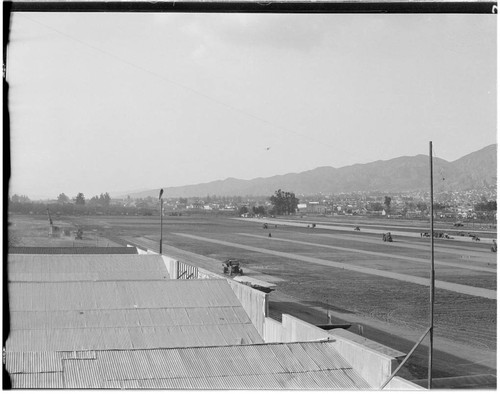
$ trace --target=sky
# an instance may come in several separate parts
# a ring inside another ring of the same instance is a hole
[[[203,183],[228,178],[251,179],[304,171],[323,166],[341,167],[398,157],[429,153],[429,141],[433,141],[434,155],[450,162],[496,142],[496,91],[497,51],[496,15],[438,14],[314,14],[50,13],[13,13],[7,59],[11,145],[11,165],[10,194],[23,194],[33,198],[56,198],[61,192],[73,198],[80,191],[88,198],[108,191],[112,196],[134,191]]]

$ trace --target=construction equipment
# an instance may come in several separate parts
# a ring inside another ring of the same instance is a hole
[[[384,242],[393,242],[392,236],[390,232],[386,232],[388,233],[384,233],[382,238]]]
[[[235,275],[237,274],[242,275],[243,271],[240,267],[240,262],[237,260],[232,259],[228,259],[222,263],[223,269],[223,273],[226,274],[231,275]]]

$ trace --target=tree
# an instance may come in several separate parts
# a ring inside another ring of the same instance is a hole
[[[97,196],[94,196],[88,200],[88,205],[91,206],[98,206],[99,204],[99,196],[95,195]]]
[[[418,209],[422,212],[427,211],[428,207],[427,209],[427,204],[424,202],[418,202],[416,205]]]
[[[476,211],[496,211],[497,209],[497,204],[495,200],[487,201],[486,202],[486,198],[483,198],[483,201],[475,205],[474,207]]]
[[[85,205],[85,199],[84,194],[80,192],[81,193],[78,193],[75,199],[75,203],[78,205]]]
[[[245,206],[241,206],[239,210],[239,214],[240,216],[244,214],[248,213],[248,208]]]
[[[58,203],[65,204],[70,202],[70,198],[64,193],[61,193],[57,198]]]
[[[389,213],[390,210],[390,208],[391,202],[392,200],[390,196],[385,196],[384,200],[384,204],[386,208],[386,209]]]
[[[99,203],[104,207],[109,207],[111,199],[107,191],[105,194],[101,194],[99,198]]]
[[[11,199],[11,202],[14,203],[27,203],[31,201],[28,196],[24,195],[20,195],[14,194]]]
[[[383,205],[379,202],[374,202],[370,204],[370,209],[373,211],[382,211],[383,209]]]
[[[252,207],[253,213],[256,215],[262,215],[262,216],[266,215],[266,210],[264,206],[261,205],[257,207],[256,206]]]
[[[269,198],[274,207],[273,211],[278,215],[282,215],[285,214],[289,215],[296,212],[299,201],[295,196],[295,194],[291,192],[283,192],[280,188],[274,195]]]

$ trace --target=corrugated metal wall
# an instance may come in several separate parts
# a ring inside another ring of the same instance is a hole
[[[263,339],[266,343],[279,342],[283,342],[283,327],[281,323],[271,318],[266,317],[264,321]]]
[[[268,316],[268,294],[257,290],[229,279],[229,284],[231,287],[259,333],[263,337],[264,335],[265,318]]]
[[[395,359],[372,350],[362,345],[343,338],[332,335],[332,338],[335,339],[333,346],[353,367],[372,387],[380,387],[387,379],[398,365],[398,361]]]
[[[281,324],[270,318],[266,318],[264,322],[263,337],[265,342],[294,342],[329,339],[333,340],[332,345],[367,382],[374,387],[379,387],[391,374],[398,365],[396,358],[387,355],[340,336],[335,335],[306,322],[289,315],[283,314]]]
[[[177,277],[172,279],[198,279],[198,268],[194,266],[178,261],[177,264]]]
[[[323,340],[327,339],[331,337],[328,332],[313,325],[287,314],[282,314],[282,325],[283,329],[282,338],[283,342],[296,342],[300,341]]]

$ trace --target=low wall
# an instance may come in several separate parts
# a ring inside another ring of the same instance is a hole
[[[332,344],[342,357],[374,388],[379,388],[388,378],[399,364],[397,359],[362,345],[354,341],[324,330],[290,315],[283,314],[281,325],[277,322],[269,318],[265,320],[264,337],[265,342],[273,342],[277,341],[286,342],[295,342],[317,340],[332,340]],[[399,385],[404,385],[404,379],[398,379]],[[409,385],[406,389],[412,389]],[[394,388],[397,383],[393,383]]]
[[[311,324],[290,315],[284,314],[282,316],[282,325],[283,329],[282,338],[283,342],[295,342],[317,340],[325,340],[330,338],[329,333],[326,331]]]
[[[376,387],[380,387],[387,379],[397,367],[399,364],[398,360],[389,356],[380,353],[366,347],[358,343],[353,342],[347,339],[338,337],[331,335],[332,339],[335,339],[334,346],[339,352],[367,382]]]
[[[268,314],[268,299],[269,295],[260,291],[232,280],[228,280],[228,282],[237,297],[260,335],[264,340],[265,320]]]
[[[130,247],[135,247],[137,251],[138,254],[147,254],[147,251],[144,250],[137,247],[133,245],[128,244],[125,246]]]
[[[263,340],[267,343],[280,343],[285,342],[283,339],[283,327],[281,323],[271,318],[267,317],[264,320]]]

